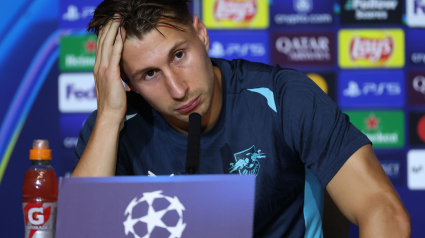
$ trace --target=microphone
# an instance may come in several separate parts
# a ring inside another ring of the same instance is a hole
[[[193,113],[189,115],[188,141],[187,144],[187,151],[186,164],[185,168],[187,173],[190,174],[195,174],[198,170],[199,165],[200,147],[201,125],[201,115],[197,113]]]

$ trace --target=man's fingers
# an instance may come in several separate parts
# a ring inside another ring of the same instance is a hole
[[[122,37],[122,33],[121,31],[122,27],[119,27],[118,32],[118,33],[115,38],[115,44],[114,42],[113,52],[110,61],[109,65],[115,67],[119,67],[119,65],[121,58],[121,54],[122,52],[124,39]]]
[[[99,64],[98,65],[99,67],[102,61],[102,53],[103,43],[107,34],[109,30],[111,25],[112,25],[113,21],[110,21],[103,27],[99,33],[96,47],[96,60]]]
[[[114,20],[107,32],[105,38],[103,42],[102,49],[102,56],[101,54],[102,60],[102,65],[107,64],[104,66],[108,66],[109,64],[110,58],[113,51],[113,47],[114,41],[117,35],[118,28],[120,24],[120,21],[118,20]]]

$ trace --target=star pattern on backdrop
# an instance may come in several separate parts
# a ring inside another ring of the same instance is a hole
[[[378,130],[379,122],[380,124],[380,119],[376,118],[374,114],[372,114],[374,113],[370,114],[368,118],[365,119],[366,129],[369,130]]]

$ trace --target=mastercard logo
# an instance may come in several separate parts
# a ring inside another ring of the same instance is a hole
[[[313,81],[314,81],[327,95],[329,91],[328,86],[328,85],[325,79],[320,75],[312,73],[306,75]]]

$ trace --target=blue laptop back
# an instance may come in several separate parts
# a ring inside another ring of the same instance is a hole
[[[171,238],[190,237],[252,237],[255,188],[255,176],[223,175],[169,176],[152,177],[142,176],[126,176],[95,178],[60,178],[56,238],[92,237],[117,237],[142,238],[165,237]]]

